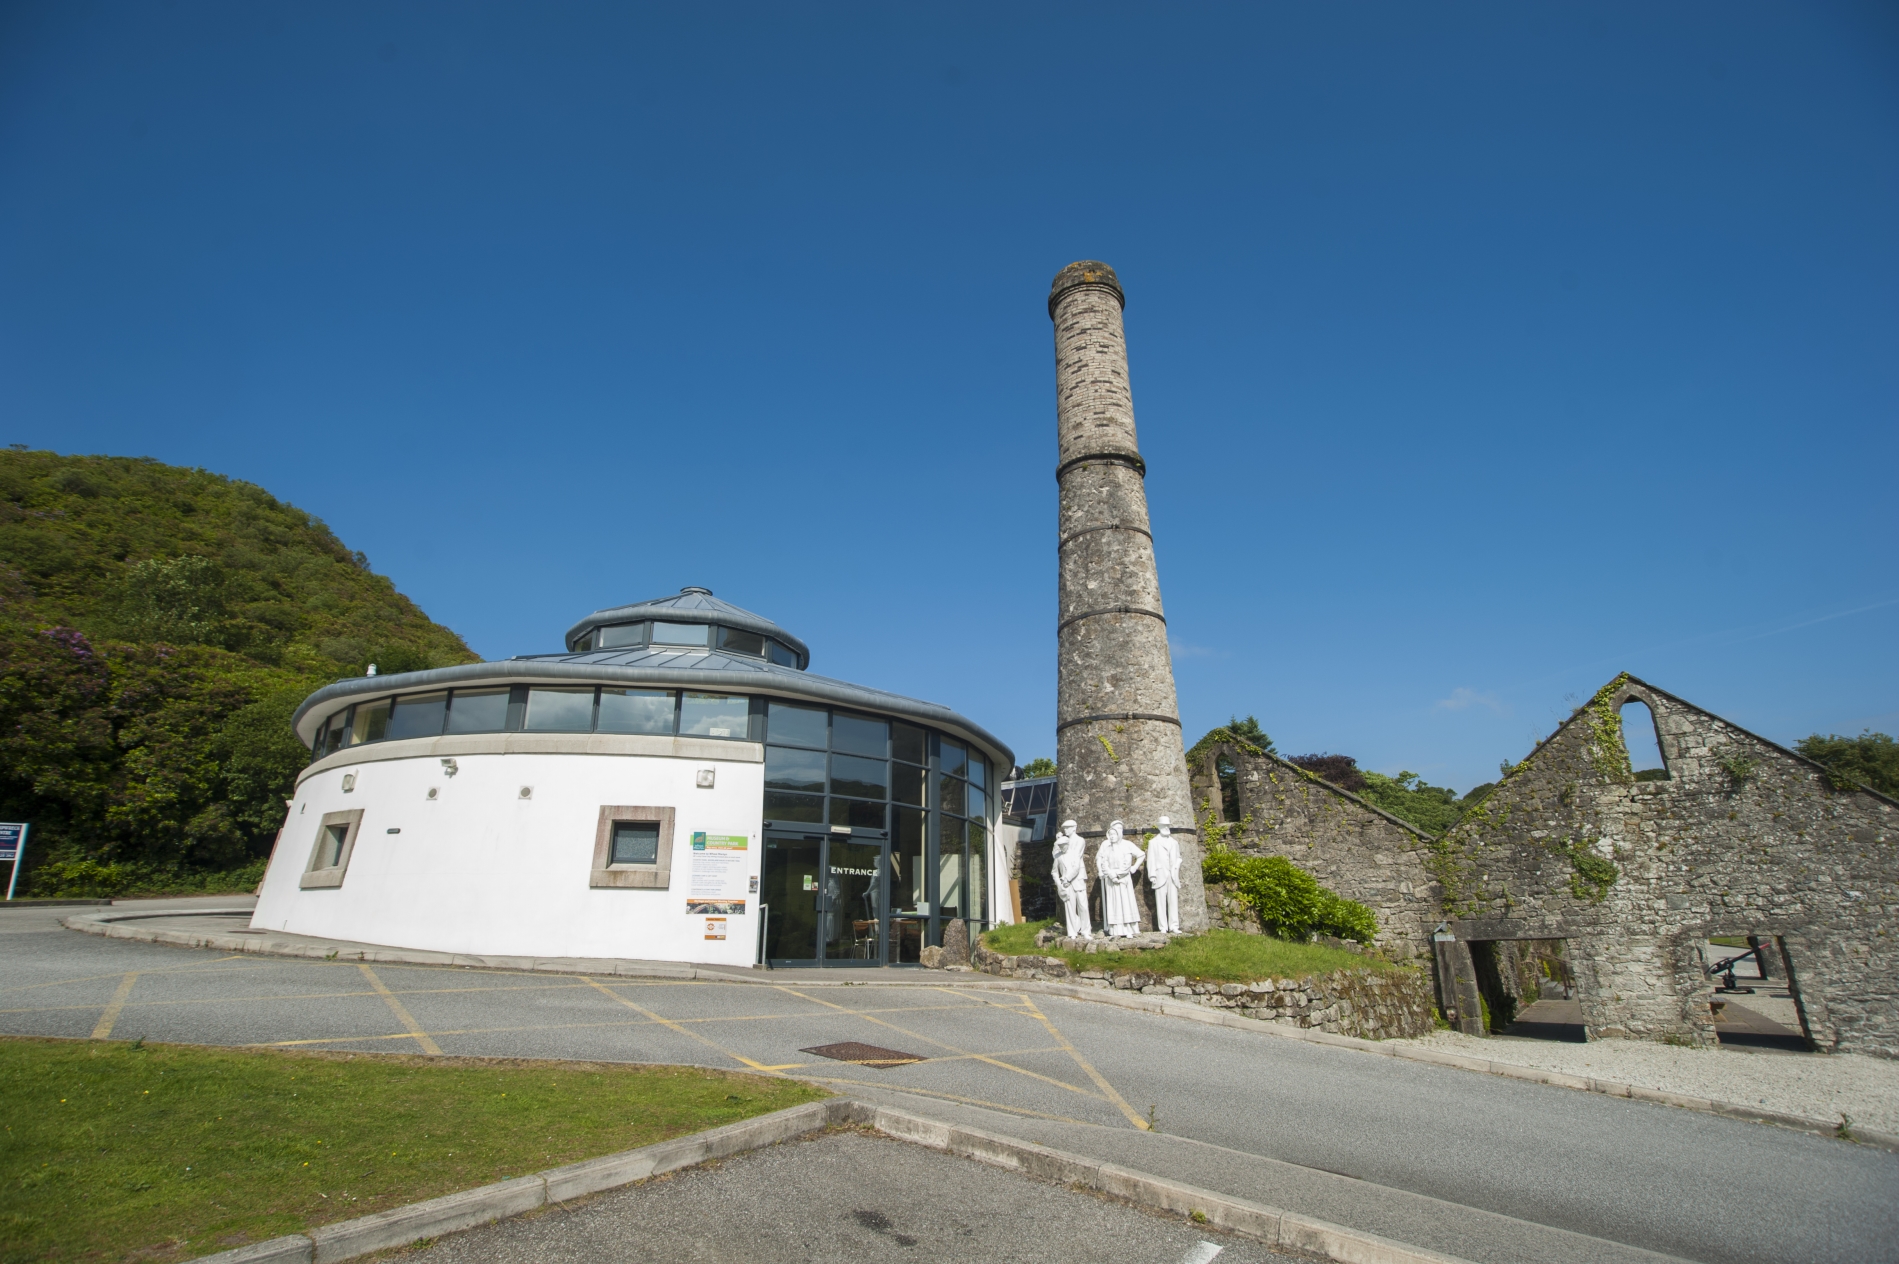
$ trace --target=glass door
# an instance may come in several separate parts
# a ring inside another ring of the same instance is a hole
[[[841,835],[766,835],[761,895],[768,908],[765,955],[774,964],[881,965],[884,958],[885,922],[885,842]]]
[[[818,960],[823,836],[785,836],[768,834],[765,839],[760,901],[766,906],[765,955],[769,962],[811,964]]]
[[[879,840],[832,835],[827,841],[826,880],[824,895],[824,956],[827,963],[882,965],[884,843]]]

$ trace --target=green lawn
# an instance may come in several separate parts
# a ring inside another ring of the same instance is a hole
[[[236,1050],[101,1042],[0,1039],[0,1257],[2,1261],[178,1260],[708,1128],[825,1097],[824,1091],[798,1081],[678,1067]]]
[[[1073,966],[1086,969],[1135,969],[1196,980],[1243,982],[1268,978],[1293,978],[1353,967],[1392,970],[1401,968],[1379,959],[1323,945],[1294,943],[1266,936],[1221,929],[1171,942],[1165,949],[1136,952],[1102,952],[1091,954],[1033,946],[1036,933],[1051,922],[1039,921],[1001,927],[986,933],[982,941],[995,952],[1011,955],[1034,954],[1058,956]]]

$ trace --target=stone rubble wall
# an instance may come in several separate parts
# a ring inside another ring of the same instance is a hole
[[[1368,1039],[1413,1037],[1429,1033],[1435,1028],[1433,984],[1428,973],[1417,969],[1381,970],[1354,966],[1318,975],[1260,980],[1247,983],[1216,983],[1140,970],[1072,969],[1063,958],[1030,954],[1006,956],[979,944],[971,960],[977,969],[996,976],[1064,982],[1164,996],[1212,1008],[1227,1009],[1258,1020]]]
[[[1589,1037],[1635,1037],[1713,1045],[1712,986],[1695,948],[1712,935],[1760,935],[1781,949],[1775,969],[1787,968],[1811,1039],[1821,1049],[1899,1057],[1899,805],[1871,791],[1836,787],[1820,767],[1630,676],[1617,678],[1553,734],[1445,835],[1439,873],[1458,945],[1503,940],[1562,939]],[[1668,779],[1636,781],[1629,768],[1616,711],[1631,698],[1646,703],[1654,718]]]
[[[1193,798],[1201,820],[1220,817],[1221,796],[1215,760],[1223,754],[1237,772],[1238,812],[1248,825],[1228,824],[1225,844],[1243,855],[1280,855],[1313,875],[1326,889],[1370,907],[1380,923],[1376,945],[1395,961],[1431,958],[1431,932],[1441,916],[1442,893],[1428,866],[1431,836],[1274,755],[1255,755],[1223,742],[1203,752],[1192,778]],[[1228,893],[1217,897],[1209,886],[1207,900],[1210,924],[1255,933],[1261,929],[1252,908]]]

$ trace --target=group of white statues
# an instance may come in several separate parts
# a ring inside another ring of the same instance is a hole
[[[1131,937],[1140,934],[1140,915],[1134,887],[1137,874],[1145,867],[1153,894],[1157,931],[1179,933],[1180,849],[1167,817],[1160,817],[1158,832],[1145,851],[1124,836],[1122,821],[1112,821],[1096,856],[1096,871],[1103,888],[1103,909],[1108,937]],[[1062,899],[1069,938],[1091,938],[1093,934],[1089,905],[1085,842],[1077,833],[1076,821],[1064,821],[1054,847],[1053,878]]]

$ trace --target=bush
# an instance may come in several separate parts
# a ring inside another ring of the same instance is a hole
[[[1279,856],[1245,856],[1226,848],[1211,849],[1202,864],[1205,881],[1226,884],[1257,911],[1265,928],[1288,939],[1305,940],[1317,932],[1363,943],[1373,942],[1378,930],[1375,914],[1365,906],[1338,896],[1322,887],[1311,875]]]

